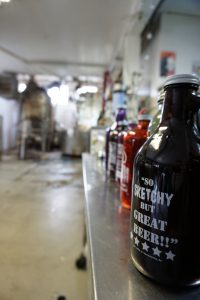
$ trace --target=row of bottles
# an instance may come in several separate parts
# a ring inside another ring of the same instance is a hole
[[[117,114],[115,123],[107,130],[106,135],[106,170],[109,177],[114,180],[119,184],[120,188],[120,197],[122,206],[126,208],[130,209],[131,205],[132,178],[133,174],[133,164],[134,158],[140,148],[147,139],[149,122],[152,118],[148,115],[139,115],[138,119],[138,123],[128,123],[126,115],[126,110],[125,106],[119,108]]]
[[[171,75],[166,81],[158,102],[159,110],[149,125],[150,119],[148,115],[139,115],[138,124],[129,125],[127,120],[125,107],[119,108],[115,123],[107,132],[106,155],[106,169],[108,175],[119,183],[120,191],[120,198],[122,206],[131,210],[130,219],[130,239],[131,257],[134,265],[143,274],[163,284],[179,286],[192,286],[200,283],[200,246],[197,239],[200,228],[200,221],[199,214],[200,208],[198,178],[200,171],[200,99],[197,92],[199,85],[199,79],[192,75]]]

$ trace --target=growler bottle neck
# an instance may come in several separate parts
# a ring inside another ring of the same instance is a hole
[[[182,85],[178,84],[180,85],[174,85],[166,87],[165,92],[165,96],[162,115],[161,122],[161,123],[167,120],[172,118],[177,119],[180,121],[186,121],[191,117],[191,113],[194,109],[193,105],[192,104],[192,96],[196,94],[197,90],[197,86],[191,85]]]

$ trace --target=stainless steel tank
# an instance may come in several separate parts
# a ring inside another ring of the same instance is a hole
[[[52,137],[53,128],[53,124],[51,107],[50,100],[45,90],[37,85],[34,81],[30,81],[25,91],[22,95],[21,102],[21,108],[19,132],[19,158],[24,159],[26,155],[27,147],[28,143],[33,145],[39,143],[43,152],[46,151],[48,144]]]

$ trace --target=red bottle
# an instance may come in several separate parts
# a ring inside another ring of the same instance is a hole
[[[120,196],[121,202],[123,207],[130,209],[131,205],[132,182],[133,172],[133,167],[134,159],[137,153],[146,140],[147,138],[147,132],[149,123],[151,119],[152,118],[148,115],[140,115],[138,118],[138,125],[132,130],[128,131],[126,135],[125,134],[123,143],[122,168],[121,177],[120,192]]]
[[[122,160],[123,151],[124,145],[123,147],[124,137],[127,133],[127,131],[133,130],[137,125],[136,123],[129,123],[128,128],[127,128],[123,131],[118,134],[117,152],[116,170],[116,180],[120,185],[121,180],[121,176]]]

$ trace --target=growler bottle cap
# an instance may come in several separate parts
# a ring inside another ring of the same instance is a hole
[[[199,79],[196,75],[188,74],[180,74],[176,75],[173,75],[168,77],[165,82],[164,84],[164,88],[169,85],[184,83],[188,84],[186,83],[192,84],[199,85]]]
[[[147,120],[151,121],[152,119],[152,117],[150,115],[146,114],[142,114],[138,116],[138,121],[143,120]]]

